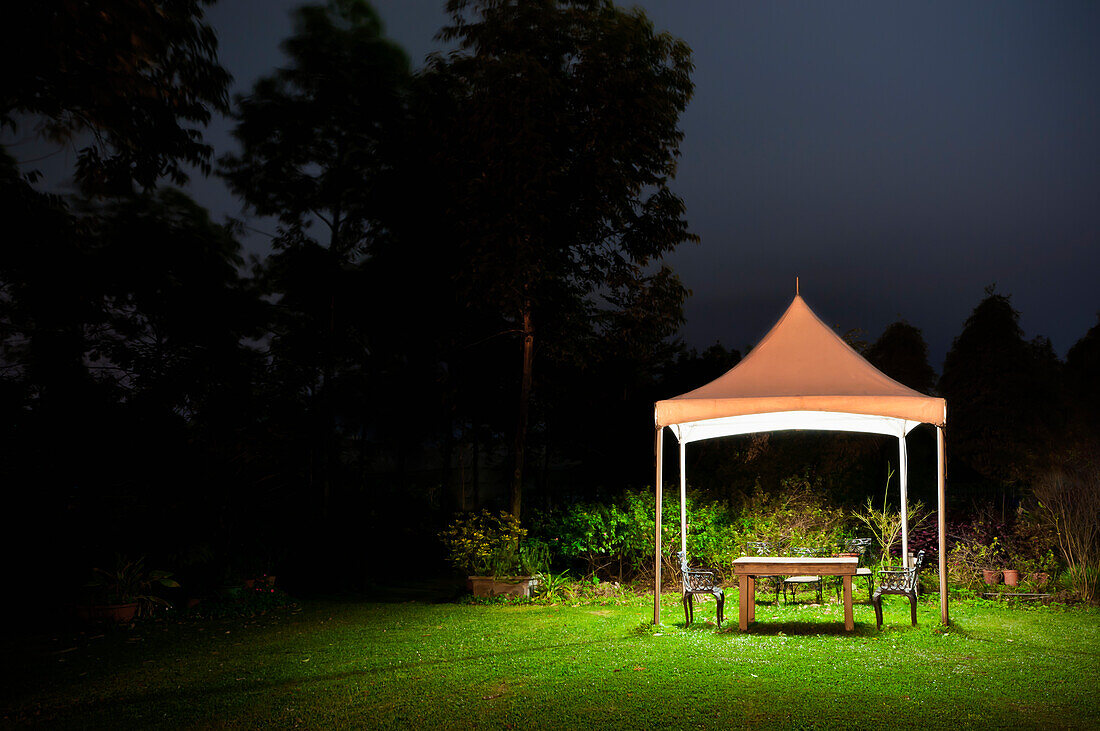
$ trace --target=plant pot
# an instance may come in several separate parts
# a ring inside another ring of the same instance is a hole
[[[1049,574],[1044,572],[1037,572],[1029,574],[1029,580],[1037,586],[1042,587],[1048,583],[1050,579]]]
[[[81,606],[77,607],[77,613],[80,618],[86,621],[107,621],[119,623],[124,623],[132,621],[136,615],[139,607],[137,602],[117,604]]]
[[[1019,583],[1019,571],[1014,569],[1007,569],[1003,571],[1004,582],[1007,586],[1016,587]]]
[[[530,576],[469,576],[468,580],[475,597],[486,597],[506,595],[529,597],[533,587],[537,586],[537,578]]]
[[[988,585],[997,585],[1000,580],[1000,571],[989,569],[982,569],[983,582]]]

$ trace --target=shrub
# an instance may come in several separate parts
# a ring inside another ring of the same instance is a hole
[[[528,529],[522,528],[519,519],[504,511],[496,514],[483,510],[479,513],[460,514],[439,536],[448,550],[448,561],[465,575],[528,575],[546,570],[548,566],[549,551],[545,545],[537,541],[524,541]]]
[[[614,578],[618,581],[633,580],[652,580],[655,531],[655,496],[652,490],[627,491],[619,500],[608,503],[577,503],[536,516],[533,531],[550,545],[553,558],[570,567],[583,567],[584,577]],[[692,563],[721,571],[736,557],[733,522],[727,509],[719,503],[701,503],[690,492],[686,501],[688,527],[687,544]],[[678,493],[669,490],[663,499],[662,558],[667,571],[678,570],[679,564],[675,557],[680,548],[680,510]]]
[[[1082,600],[1089,601],[1096,598],[1100,584],[1100,482],[1094,453],[1080,454],[1067,450],[1065,454],[1055,455],[1051,465],[1042,472],[1032,488],[1041,509],[1056,533],[1058,546],[1067,567],[1067,573],[1075,591]]]
[[[811,479],[808,473],[790,476],[781,480],[778,490],[766,491],[758,483],[737,521],[734,537],[737,553],[743,552],[746,542],[764,540],[790,547],[801,546],[826,550],[838,544],[843,533],[845,517],[841,509],[826,505],[820,479]]]

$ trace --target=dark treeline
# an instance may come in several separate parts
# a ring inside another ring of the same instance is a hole
[[[0,124],[77,148],[76,193],[60,198],[6,149],[0,162],[5,241],[0,256],[2,468],[6,514],[36,537],[17,570],[22,584],[56,597],[118,552],[172,568],[194,596],[258,571],[278,571],[293,589],[358,589],[440,555],[435,534],[455,511],[486,507],[528,514],[566,501],[611,497],[653,483],[653,401],[690,390],[734,366],[741,354],[716,345],[700,353],[677,341],[687,291],[661,257],[692,236],[682,201],[669,190],[681,135],[676,124],[692,92],[690,48],[653,27],[643,14],[596,0],[526,3],[452,0],[441,38],[455,49],[414,72],[366,2],[343,0],[298,9],[284,64],[233,102],[201,4],[113,0],[97,4],[24,4],[12,26],[28,30],[12,40]],[[948,398],[951,493],[973,500],[1016,502],[1033,475],[1095,439],[1100,377],[1099,325],[1059,360],[1047,339],[1025,340],[1008,297],[989,290],[956,339],[937,382],[919,329],[895,322],[864,353],[901,383]],[[896,442],[875,437],[780,434],[707,442],[689,450],[693,486],[714,500],[735,501],[793,474],[806,475],[842,502],[853,503],[880,489]],[[246,263],[238,224],[218,222],[174,185],[193,170],[221,175],[250,209],[279,221],[270,256]],[[232,114],[239,150],[217,158],[200,133],[215,113]],[[911,439],[914,492],[934,486],[933,439],[918,430]]]

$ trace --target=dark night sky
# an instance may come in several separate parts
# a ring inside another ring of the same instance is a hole
[[[688,303],[684,340],[700,349],[716,341],[744,350],[770,327],[794,295],[794,277],[800,276],[803,297],[827,323],[866,330],[871,340],[899,316],[925,331],[935,369],[989,283],[1012,296],[1027,337],[1047,335],[1061,355],[1097,321],[1100,254],[1100,3],[941,2],[732,2],[728,0],[649,0],[639,3],[657,26],[685,40],[694,49],[696,92],[681,122],[685,135],[675,189],[687,202],[689,223],[703,243],[684,246],[669,259],[693,294]],[[241,92],[283,60],[277,45],[291,30],[289,11],[298,0],[224,0],[207,13],[220,35],[220,57]],[[442,0],[375,0],[389,35],[407,50],[416,67],[438,45],[432,38],[446,20]],[[195,180],[191,192],[216,213],[242,214],[218,180]],[[230,148],[229,124],[219,121],[207,135],[220,154]],[[269,223],[252,221],[254,228],[271,230]]]

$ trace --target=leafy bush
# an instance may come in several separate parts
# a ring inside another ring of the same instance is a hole
[[[481,576],[530,575],[548,569],[549,549],[539,541],[524,541],[527,531],[516,517],[504,511],[494,515],[485,509],[478,513],[461,514],[439,535],[448,550],[448,561],[464,574]]]
[[[736,549],[734,555],[743,552],[746,542],[762,540],[793,546],[827,549],[839,543],[844,532],[845,518],[843,510],[825,504],[820,479],[812,479],[807,473],[785,477],[777,490],[765,490],[758,483],[738,519],[733,537]]]
[[[740,515],[721,502],[701,500],[697,493],[689,492],[686,500],[687,524],[687,551],[692,565],[714,570],[721,579],[729,576],[732,561],[743,553],[744,544],[750,540],[781,539],[785,544],[826,548],[838,544],[846,521],[842,510],[825,505],[820,486],[804,474],[783,480],[779,489],[769,492],[758,487]],[[655,525],[655,496],[651,489],[627,492],[618,500],[608,503],[577,503],[536,516],[532,530],[550,545],[553,559],[560,565],[581,568],[583,576],[648,581],[652,581]],[[664,494],[662,529],[662,562],[669,574],[680,570],[676,554],[680,549],[680,508],[678,491],[670,490]]]
[[[689,559],[693,565],[714,570],[720,576],[729,572],[731,562],[737,555],[735,536],[735,522],[728,507],[718,502],[702,502],[696,493],[689,491],[685,501],[687,524],[686,542]],[[635,529],[629,532],[625,552],[635,567],[635,577],[652,581],[655,526],[655,496],[652,491],[644,490],[625,494],[626,511]],[[676,555],[680,548],[680,504],[678,492],[670,490],[664,497],[662,508],[662,560],[666,570],[679,571],[679,562]]]
[[[553,553],[570,565],[581,564],[585,567],[584,575],[591,576],[607,571],[617,561],[619,577],[631,569],[628,565],[634,529],[627,514],[619,504],[575,503],[563,509],[541,515],[538,520],[539,531],[552,547]]]
[[[1002,565],[1004,553],[998,537],[994,536],[988,543],[982,543],[978,540],[966,539],[956,541],[948,555],[947,564],[949,583],[961,587],[971,589],[979,588],[983,582],[981,573],[983,569],[997,569]]]
[[[577,503],[536,516],[533,530],[550,545],[553,558],[570,567],[582,567],[584,577],[613,578],[619,582],[638,579],[652,581],[655,526],[655,497],[652,490],[627,491],[619,500],[609,503]],[[686,502],[688,527],[687,546],[693,563],[719,570],[728,567],[734,556],[733,524],[727,509],[719,503],[700,504],[693,494],[689,494]],[[678,570],[679,563],[675,556],[680,547],[680,510],[678,493],[668,491],[663,500],[662,559],[666,570]]]

